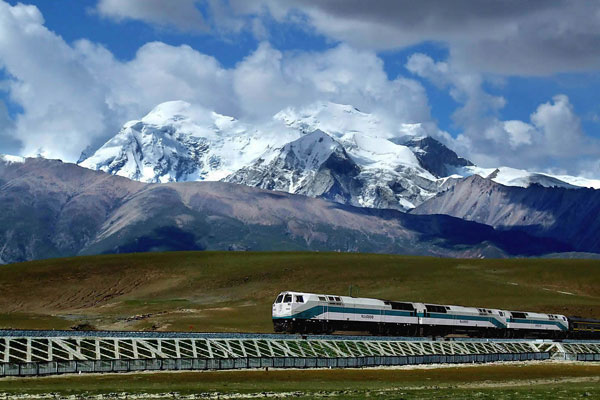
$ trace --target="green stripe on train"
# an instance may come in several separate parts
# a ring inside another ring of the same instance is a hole
[[[506,328],[507,326],[500,321],[493,317],[481,316],[474,316],[434,313],[429,313],[427,317],[422,312],[416,316],[412,313],[408,311],[388,310],[382,310],[378,313],[371,309],[335,307],[330,307],[320,306],[316,306],[291,316],[279,317],[273,317],[273,319],[312,319],[327,312],[332,312],[352,314],[381,315],[395,316],[414,317],[446,319],[455,320],[486,321],[499,328]],[[558,321],[543,321],[523,319],[517,320],[513,318],[508,322],[550,325],[556,325],[562,330],[568,330],[568,328]]]
[[[383,315],[417,317],[408,311],[386,310],[380,310],[384,312],[381,314],[375,313],[374,310],[370,309],[352,308],[336,307],[314,306],[314,307],[290,316],[278,317],[273,317],[273,319],[290,319],[294,318],[301,319],[311,319],[327,312],[332,312],[352,314]]]
[[[558,326],[561,330],[568,330],[568,328],[563,324],[559,321],[541,321],[537,320],[521,319],[511,318],[507,321],[510,323],[522,323],[535,324],[550,325],[554,325]]]
[[[328,311],[326,306],[316,306],[306,310],[295,314],[291,316],[277,317],[273,317],[273,319],[312,319],[327,312],[333,312],[351,314],[381,315],[394,316],[412,317],[416,318],[425,316],[423,314],[415,315],[411,312],[407,311],[387,310],[382,310],[378,313],[371,309],[332,307],[328,307]],[[487,321],[499,328],[506,328],[506,326],[496,319],[492,317],[473,316],[430,313],[429,318],[451,319],[458,320]]]

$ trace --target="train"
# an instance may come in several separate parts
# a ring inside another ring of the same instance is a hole
[[[501,338],[600,339],[600,320],[589,319],[553,314],[485,308],[386,300],[290,291],[284,291],[277,296],[272,308],[272,319],[275,332],[306,334],[330,334],[334,332],[366,332],[373,335],[400,336],[436,336],[440,337],[452,335],[474,337]]]

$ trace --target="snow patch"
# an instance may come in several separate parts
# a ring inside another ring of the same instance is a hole
[[[0,161],[1,161],[7,164],[22,163],[26,162],[24,157],[9,155],[0,155]]]
[[[465,177],[477,174],[481,176],[492,180],[497,183],[507,186],[520,187],[526,188],[533,184],[537,184],[546,187],[559,187],[568,188],[587,187],[587,186],[600,188],[600,181],[589,180],[584,178],[580,178],[568,176],[557,176],[545,173],[527,171],[508,167],[490,168],[485,168],[474,166],[468,166],[457,169],[456,174]]]

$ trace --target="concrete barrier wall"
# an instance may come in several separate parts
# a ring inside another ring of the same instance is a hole
[[[577,361],[600,361],[600,354],[577,354]]]
[[[264,368],[353,368],[383,366],[396,366],[426,364],[483,363],[505,361],[545,360],[550,358],[550,354],[542,352],[535,353],[452,355],[391,356],[381,356],[346,358],[302,358],[286,357],[264,358],[255,357],[241,358],[206,359],[148,359],[126,360],[76,361],[61,361],[26,363],[0,363],[0,376],[36,376],[75,373],[91,373],[147,371],[190,370],[218,370]],[[592,359],[600,355],[591,355]]]

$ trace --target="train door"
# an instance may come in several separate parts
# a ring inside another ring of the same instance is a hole
[[[324,296],[319,296],[318,298],[320,303],[321,311],[320,316],[319,314],[316,318],[320,320],[327,321],[328,319],[328,307],[327,298]]]
[[[276,316],[281,316],[282,314],[282,303],[284,295],[283,294],[279,294],[273,305],[273,315]]]

